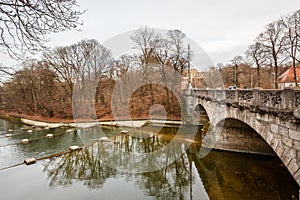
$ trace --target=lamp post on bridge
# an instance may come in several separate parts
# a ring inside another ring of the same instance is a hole
[[[236,63],[234,66],[234,86],[237,87],[237,67],[238,67]]]
[[[193,88],[191,82],[190,66],[190,44],[188,44],[188,83],[187,88],[188,90],[192,90]]]
[[[189,119],[191,115],[191,109],[193,105],[193,99],[192,94],[193,88],[191,82],[190,65],[190,46],[188,43],[188,82],[186,90],[186,95],[187,93],[186,100],[186,107],[187,115],[188,115],[186,119],[189,122],[191,122],[191,119]]]

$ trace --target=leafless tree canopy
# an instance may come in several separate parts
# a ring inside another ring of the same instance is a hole
[[[20,57],[26,52],[33,52],[44,48],[44,43],[48,40],[47,37],[48,34],[62,31],[70,29],[76,29],[79,24],[80,26],[79,17],[83,12],[76,10],[77,4],[76,0],[0,0],[0,51],[9,53],[9,55],[15,58]]]
[[[78,108],[78,117],[83,118],[87,117],[107,119],[112,119],[113,115],[111,106],[111,102],[122,102],[123,96],[128,101],[131,116],[146,118],[153,105],[158,104],[163,106],[169,119],[179,118],[183,114],[175,92],[180,91],[182,84],[175,84],[166,77],[169,68],[185,76],[190,56],[184,43],[185,34],[179,30],[171,30],[164,36],[147,27],[141,27],[129,37],[134,43],[135,53],[122,56],[116,59],[112,58],[110,51],[103,46],[96,40],[84,40],[70,46],[58,47],[52,50],[45,51],[41,60],[31,60],[22,63],[23,69],[14,72],[0,66],[0,71],[11,75],[11,78],[0,84],[0,106],[7,112],[15,112],[61,118],[72,117],[72,108]],[[211,66],[208,74],[202,72],[196,82],[191,82],[196,87],[202,88],[211,87],[216,88],[216,84],[220,85],[224,83],[224,87],[235,84],[240,88],[252,88],[256,86],[264,88],[278,88],[277,77],[292,65],[294,68],[300,64],[300,25],[300,15],[298,11],[268,24],[249,46],[246,52],[247,60],[244,60],[243,56],[234,56],[229,65],[218,64],[218,68]],[[4,16],[12,21],[6,21],[0,16],[2,39],[1,47],[14,54],[17,50],[34,50],[41,47],[48,33],[76,27],[79,13],[70,10],[76,2],[72,1],[61,2],[46,0],[42,0],[37,3],[18,1],[11,3],[0,3],[0,8],[3,13],[4,6],[15,5],[14,12],[23,9],[22,14],[31,7],[38,9],[33,15],[37,18],[41,15],[39,19],[28,17],[18,18],[14,19],[12,10]],[[112,98],[112,92],[120,79],[124,80],[121,88],[133,95],[129,98],[122,94],[120,99]],[[142,79],[142,86],[136,89],[136,82],[137,77]],[[158,73],[161,78],[158,82],[153,83],[154,77]],[[52,3],[46,12],[42,10],[42,6]],[[120,113],[126,112],[127,106],[121,106]],[[45,14],[50,11],[56,13],[55,17]],[[94,105],[96,114],[89,115]],[[295,84],[297,82],[298,74],[294,73]],[[4,29],[5,26],[12,27],[12,29]],[[82,94],[75,98],[73,94]],[[65,8],[67,15],[62,12]],[[12,40],[7,39],[7,34]],[[220,73],[222,77],[215,75]]]
[[[256,64],[257,70],[258,82],[258,86],[260,86],[260,80],[259,75],[260,68],[265,66],[275,69],[270,71],[270,73],[274,73],[274,87],[278,89],[278,83],[279,69],[286,65],[293,66],[294,70],[294,80],[297,87],[296,67],[299,63],[300,59],[299,56],[300,46],[299,42],[300,38],[300,11],[298,10],[291,14],[281,17],[281,18],[270,23],[265,27],[263,32],[258,35],[255,39],[253,44],[249,46],[246,52],[248,59]]]

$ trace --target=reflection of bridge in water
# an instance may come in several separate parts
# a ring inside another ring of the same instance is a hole
[[[216,148],[242,152],[261,153],[270,154],[276,154],[282,161],[296,181],[300,184],[300,94],[300,90],[286,89],[282,90],[202,90],[187,89],[185,92],[186,99],[188,106],[188,112],[191,116],[200,113],[201,121],[209,120],[211,124],[211,128],[203,142]]]

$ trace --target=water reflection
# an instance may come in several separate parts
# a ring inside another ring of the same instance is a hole
[[[27,126],[23,124],[17,123],[13,123],[9,121],[0,119],[0,169],[16,165],[20,163],[23,163],[24,159],[31,157],[40,158],[61,152],[66,150],[72,145],[76,145],[81,146],[86,144],[103,136],[110,136],[120,131],[118,130],[106,129],[102,127],[94,127],[76,130],[72,127],[73,132],[66,132],[71,127],[53,128],[45,130],[44,128]],[[22,139],[28,139],[30,143],[26,144],[21,143]],[[49,139],[45,137],[48,134],[53,134],[54,138]],[[5,135],[10,132],[11,136],[9,138]],[[28,130],[32,130],[31,134],[28,133]]]
[[[190,153],[182,153],[181,145],[184,145],[184,140],[175,142],[173,146],[173,153],[169,151],[164,155],[165,157],[153,160],[144,158],[140,163],[140,167],[148,167],[156,162],[160,162],[165,163],[171,156],[175,156],[174,152],[181,153],[178,159],[170,165],[167,165],[160,169],[152,172],[138,173],[123,172],[111,167],[106,162],[108,157],[119,165],[130,165],[125,156],[122,159],[118,154],[116,157],[116,149],[122,150],[123,154],[135,152],[150,152],[162,148],[169,143],[176,133],[176,129],[164,129],[162,131],[149,137],[138,138],[125,134],[120,134],[113,137],[113,142],[101,141],[80,151],[75,151],[58,158],[50,160],[45,166],[44,170],[47,174],[50,181],[50,186],[55,187],[61,185],[69,185],[76,180],[82,181],[89,189],[102,188],[107,179],[118,176],[126,176],[126,180],[133,182],[146,193],[146,196],[155,197],[155,199],[192,199],[192,187],[195,183],[195,171],[192,170],[192,161]],[[200,147],[197,141],[190,148]],[[162,137],[166,130],[171,134]],[[103,154],[112,154],[104,158]],[[139,130],[136,134],[143,134]]]
[[[243,199],[247,200],[258,199],[268,199],[272,200],[277,199],[298,199],[299,186],[282,163],[280,162],[278,158],[274,157],[257,156],[214,151],[204,158],[200,160],[198,159],[194,160],[198,171],[204,183],[206,191],[211,199]]]
[[[74,144],[83,145],[94,141],[94,144],[79,151],[75,151],[56,158],[39,162],[35,165],[28,167],[22,166],[0,171],[1,175],[1,194],[6,193],[5,199],[21,199],[14,196],[18,193],[34,194],[38,187],[48,199],[57,199],[58,196],[67,199],[85,199],[96,198],[100,196],[104,199],[115,199],[114,193],[118,193],[126,199],[210,199],[214,200],[225,199],[235,200],[246,199],[294,199],[298,199],[299,187],[287,170],[277,158],[271,157],[264,157],[213,151],[201,160],[198,155],[201,144],[201,133],[197,134],[193,142],[191,141],[188,128],[184,129],[186,137],[176,137],[177,128],[168,128],[148,127],[134,130],[128,134],[120,134],[120,129],[108,129],[101,127],[96,127],[79,130],[50,139],[43,137],[50,132],[56,135],[64,133],[66,129],[41,130],[36,128],[31,135],[25,134],[31,139],[42,137],[44,138],[24,145],[13,145],[0,148],[0,166],[6,166],[22,162],[25,158],[33,156],[37,158],[66,150],[69,146]],[[24,133],[29,127],[0,120],[0,136],[5,134],[9,129],[14,129],[14,134]],[[3,137],[0,144],[7,144],[21,139],[22,135],[9,138]],[[149,153],[164,149],[169,144],[171,148],[164,152],[158,157],[148,157]],[[151,168],[159,165],[159,169],[150,172],[140,173],[133,173],[144,168]],[[97,139],[104,136],[110,137],[112,141],[97,141]],[[32,187],[26,187],[29,179]],[[167,161],[176,158],[174,162],[168,163]],[[128,161],[135,157],[135,163]],[[44,174],[40,174],[42,165]],[[16,188],[11,190],[6,188]],[[183,150],[188,147],[187,151]]]
[[[180,138],[173,144],[174,152],[166,152],[162,158],[154,159],[138,158],[140,163],[138,167],[147,167],[152,164],[163,163],[175,154],[180,154],[179,159],[169,165],[164,166],[159,170],[143,173],[134,173],[113,168],[109,162],[108,158],[122,169],[131,165],[126,158],[126,154],[133,153],[147,153],[162,148],[169,143],[174,137],[176,130],[164,129],[157,134],[152,134],[148,137],[136,137],[126,134],[119,134],[114,136],[111,142],[105,141],[100,141],[80,151],[75,151],[58,158],[52,159],[45,166],[43,171],[47,173],[50,183],[50,187],[54,187],[70,185],[74,182],[81,182],[90,189],[98,189],[103,190],[106,182],[111,179],[117,180],[121,177],[125,177],[126,181],[133,183],[145,193],[145,198],[162,199],[229,199],[233,200],[238,199],[298,199],[297,195],[299,188],[297,184],[286,169],[282,166],[277,158],[271,157],[263,157],[229,153],[214,151],[204,158],[200,159],[198,154],[201,146],[201,135],[197,135],[196,141],[192,143],[186,152],[182,152],[180,147],[187,144],[185,140]],[[122,152],[123,157],[118,154]],[[139,135],[144,133],[138,132]]]
[[[53,159],[45,165],[44,170],[48,175],[49,180],[50,178],[50,187],[54,187],[62,185],[71,185],[74,181],[78,180],[83,181],[84,185],[91,189],[102,188],[104,183],[107,178],[112,176],[116,174],[116,170],[109,167],[102,162],[99,155],[95,150],[96,149],[93,145],[91,148],[87,149],[87,148],[80,151],[74,151],[69,154],[66,154],[59,158],[55,158]]]
[[[176,128],[170,129],[164,129],[157,131],[157,127],[148,127],[142,128],[133,131],[128,134],[122,134],[114,136],[113,142],[102,142],[98,149],[102,158],[106,164],[121,171],[133,172],[136,173],[149,172],[162,169],[180,158],[184,154],[186,149],[191,145],[192,141],[185,138],[179,138],[176,134],[178,130]],[[185,131],[185,135],[188,139],[192,132],[188,127]],[[165,134],[166,130],[169,134]]]

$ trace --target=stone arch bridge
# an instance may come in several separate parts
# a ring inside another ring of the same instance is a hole
[[[253,153],[272,153],[277,155],[282,161],[296,181],[300,186],[300,90],[287,89],[281,90],[261,90],[257,89],[251,90],[213,90],[187,89],[185,92],[188,116],[195,116],[196,113],[200,114],[200,122],[210,121],[212,129],[207,134],[207,144],[214,148]],[[205,145],[205,138],[203,142]]]

